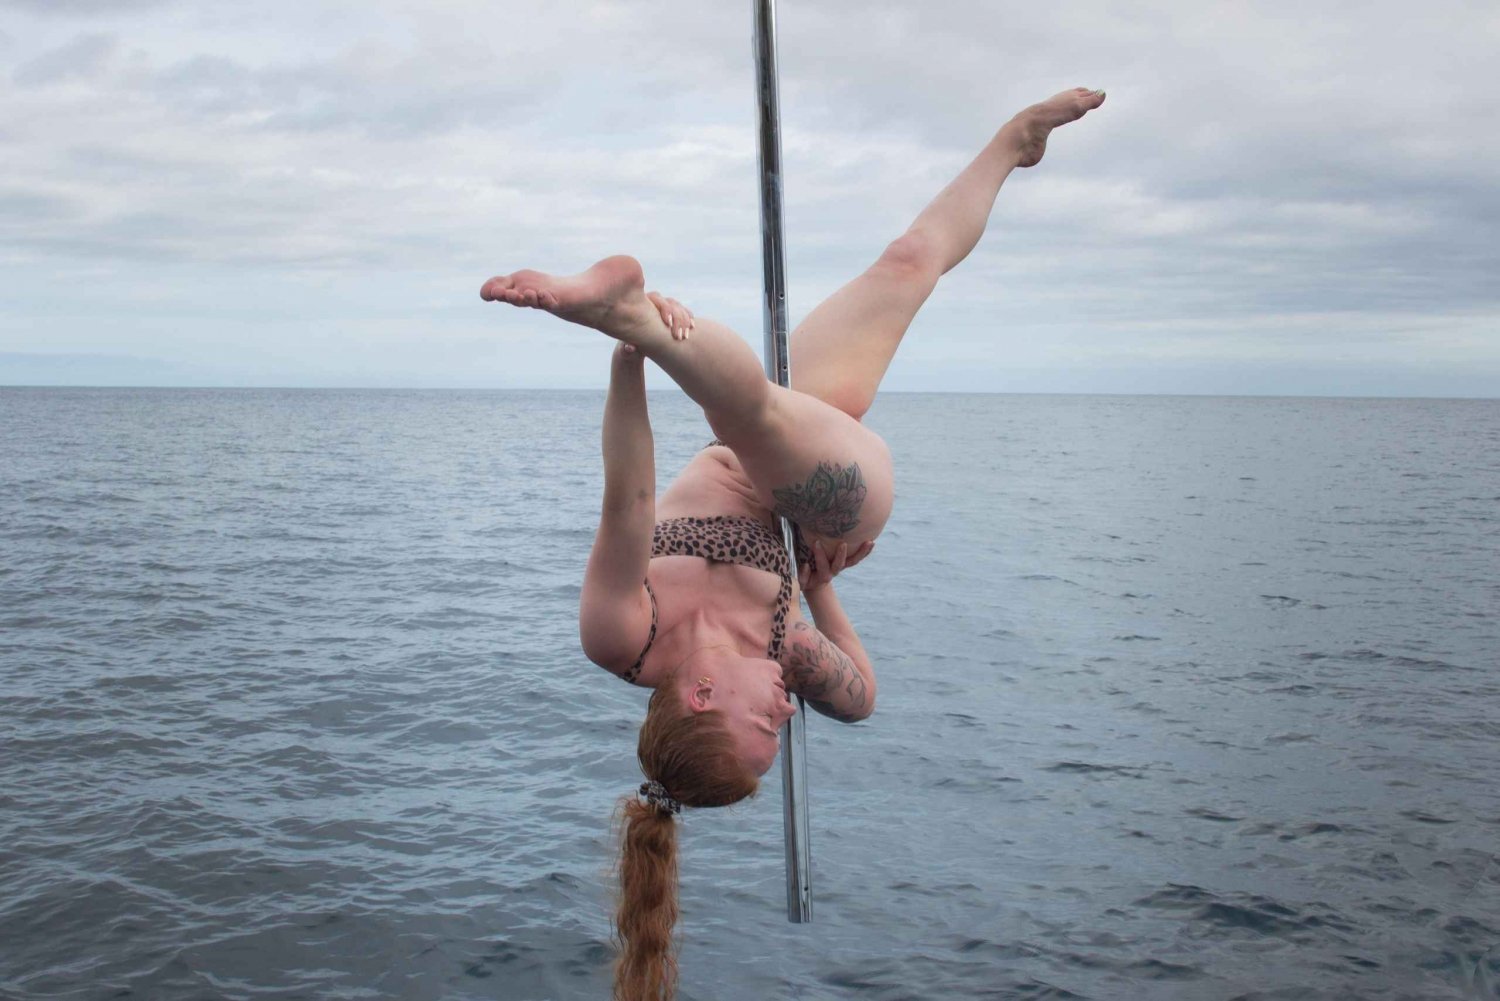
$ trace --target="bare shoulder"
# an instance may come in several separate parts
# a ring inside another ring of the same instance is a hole
[[[799,619],[791,624],[784,642],[780,660],[783,670],[783,678],[789,691],[801,696],[819,713],[842,722],[851,723],[867,718],[873,710],[874,696],[873,686],[851,658],[809,622]]]

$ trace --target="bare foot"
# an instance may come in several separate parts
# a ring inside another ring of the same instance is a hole
[[[605,258],[578,275],[561,277],[530,270],[524,270],[490,279],[480,288],[483,300],[504,302],[511,305],[543,309],[563,319],[599,330],[621,340],[635,340],[632,335],[643,329],[643,323],[658,329],[661,322],[657,308],[645,295],[642,266],[632,257],[621,255]]]
[[[1054,128],[1077,120],[1089,111],[1099,107],[1106,100],[1104,91],[1079,87],[1062,92],[1017,114],[1003,129],[1012,131],[1018,144],[1019,167],[1030,167],[1039,163],[1045,152],[1047,138]]]

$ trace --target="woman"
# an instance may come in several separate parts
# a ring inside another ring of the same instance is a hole
[[[641,266],[631,257],[611,257],[570,278],[525,271],[489,279],[480,292],[485,300],[538,308],[617,338],[604,420],[605,492],[601,520],[585,575],[580,612],[581,643],[591,661],[653,692],[637,751],[647,782],[624,805],[615,998],[671,998],[677,977],[671,939],[677,915],[675,817],[682,807],[724,806],[750,796],[778,753],[780,725],[796,712],[788,693],[801,694],[815,710],[847,723],[865,718],[873,710],[877,683],[870,662],[832,587],[831,577],[868,556],[892,509],[894,476],[885,442],[860,423],[910,322],[941,276],[969,254],[981,236],[998,190],[1012,169],[1039,163],[1050,131],[1103,104],[1104,92],[1067,90],[1016,115],[868,269],[811,312],[790,338],[792,390],[770,384],[750,347],[727,327],[694,317],[678,301],[645,291]],[[644,390],[643,358],[654,360],[702,408],[718,440],[697,454],[660,498],[656,497],[653,446]],[[772,512],[794,521],[804,542],[799,580],[813,620],[804,620]]]

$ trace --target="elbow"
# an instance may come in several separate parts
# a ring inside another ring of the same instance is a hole
[[[861,672],[864,681],[863,692],[853,699],[847,709],[838,717],[841,722],[848,723],[860,722],[870,717],[875,710],[876,698],[876,688],[873,677],[873,672]]]
[[[839,716],[839,721],[846,724],[851,724],[861,722],[867,719],[873,714],[874,708],[873,701],[865,706],[857,710],[846,713]]]

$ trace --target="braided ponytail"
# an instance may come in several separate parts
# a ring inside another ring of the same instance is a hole
[[[755,794],[759,778],[740,761],[721,712],[715,710],[693,713],[682,701],[670,679],[654,692],[638,740],[638,758],[649,783],[642,788],[645,799],[631,796],[621,800],[620,856],[617,866],[619,889],[615,920],[615,938],[620,951],[615,966],[613,1001],[673,1001],[677,980],[676,947],[673,936],[678,914],[677,806],[706,807],[726,806]]]

